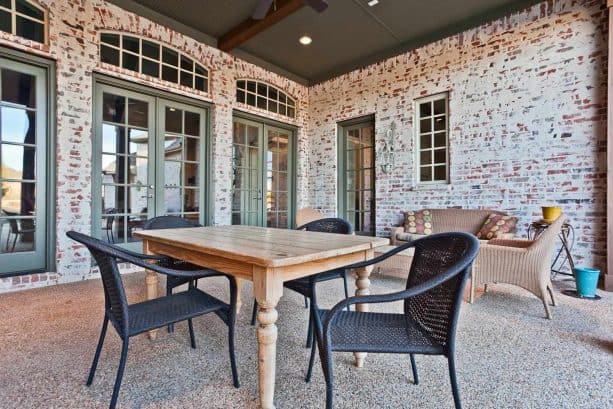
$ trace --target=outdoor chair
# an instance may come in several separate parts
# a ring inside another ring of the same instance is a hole
[[[127,357],[129,338],[142,333],[187,319],[192,349],[196,347],[192,318],[214,312],[228,327],[229,353],[234,387],[239,387],[239,381],[236,367],[234,347],[234,338],[237,291],[236,279],[213,270],[206,273],[201,269],[198,274],[201,278],[223,276],[228,278],[230,286],[230,303],[226,303],[196,288],[191,287],[179,293],[134,304],[128,304],[117,261],[126,262],[169,276],[189,278],[192,273],[163,267],[149,262],[154,256],[141,255],[137,257],[134,252],[125,252],[100,240],[71,230],[67,235],[72,239],[85,245],[93,256],[100,270],[104,290],[105,302],[104,319],[100,336],[86,385],[90,386],[93,380],[105,337],[109,320],[122,340],[121,357],[110,404],[111,409],[116,406]]]
[[[333,405],[333,370],[332,351],[409,354],[414,382],[418,385],[418,377],[414,354],[444,355],[448,360],[450,380],[456,409],[461,408],[461,404],[455,370],[455,345],[456,329],[464,288],[470,272],[471,264],[479,251],[479,242],[473,235],[466,233],[440,233],[405,244],[371,260],[347,266],[348,270],[374,265],[410,247],[415,247],[415,253],[409,273],[405,290],[392,293],[350,297],[338,303],[330,310],[319,309],[315,295],[315,284],[310,285],[313,293],[311,308],[316,330],[317,345],[326,382],[326,408],[331,409]],[[348,306],[358,304],[390,303],[404,300],[404,313],[387,313],[347,311]],[[315,349],[314,344],[306,381],[310,381]]]
[[[305,302],[305,308],[308,308],[308,304],[307,299],[312,298],[313,294],[311,291],[311,282],[318,283],[335,279],[342,278],[343,280],[345,298],[349,298],[348,289],[347,274],[345,269],[336,269],[329,271],[323,272],[309,277],[305,277],[285,282],[284,286],[304,296]],[[353,228],[349,222],[341,218],[324,218],[309,222],[297,228],[297,230],[342,234],[353,234]],[[310,317],[309,319],[306,348],[313,346],[313,323]],[[258,306],[255,300],[252,313],[251,325],[255,324],[256,317]]]
[[[535,240],[501,239],[494,239],[482,246],[473,268],[473,278],[471,282],[471,304],[473,300],[473,295],[476,287],[482,285],[486,286],[490,283],[506,283],[521,287],[529,291],[541,299],[548,319],[553,318],[547,300],[550,296],[552,304],[556,306],[551,278],[551,261],[556,239],[560,232],[565,216],[561,215],[540,235]]]
[[[9,231],[7,235],[6,250],[8,252],[14,252],[15,247],[19,238],[29,234],[35,234],[35,227],[23,227],[23,220],[17,219],[8,219],[7,221],[9,224]],[[18,213],[4,210],[3,213],[7,216],[18,216]],[[11,235],[13,239],[10,244]]]

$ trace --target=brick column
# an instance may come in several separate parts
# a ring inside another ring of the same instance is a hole
[[[605,291],[613,291],[613,190],[613,0],[607,0],[607,4],[609,16],[608,43],[608,70],[607,93],[607,104],[608,108],[607,115],[607,267],[603,278]]]

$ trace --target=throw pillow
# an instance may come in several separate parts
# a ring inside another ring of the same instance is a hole
[[[404,231],[407,233],[424,235],[428,235],[432,233],[432,216],[430,210],[421,210],[417,211],[408,211],[404,213]]]
[[[489,240],[498,237],[503,234],[516,231],[515,230],[518,219],[517,217],[500,214],[491,213],[485,221],[476,236],[479,239]]]

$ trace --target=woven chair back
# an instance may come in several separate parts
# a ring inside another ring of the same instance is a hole
[[[196,221],[188,219],[183,217],[173,216],[159,216],[153,218],[146,221],[143,226],[143,230],[169,229],[172,228],[181,228],[202,227],[202,225]]]
[[[301,226],[296,229],[317,232],[321,232],[343,234],[353,234],[353,228],[351,224],[347,221],[341,218],[325,218],[312,221]]]

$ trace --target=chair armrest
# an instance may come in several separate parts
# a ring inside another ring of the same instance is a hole
[[[108,245],[121,252],[141,259],[154,260],[162,262],[168,261],[170,258],[166,256],[158,255],[149,255],[132,251],[118,246],[117,245],[108,243]]]
[[[398,245],[397,234],[400,233],[404,232],[404,227],[402,226],[398,226],[396,227],[392,227],[390,233],[390,237],[391,245]]]
[[[117,259],[122,260],[130,263],[161,274],[178,277],[192,278],[197,276],[201,278],[217,276],[225,276],[229,278],[231,277],[215,270],[204,268],[200,270],[187,271],[183,270],[177,270],[144,261],[145,257],[141,258],[140,253],[128,252],[121,248],[115,246],[116,254],[112,255]],[[139,256],[134,256],[135,253]]]
[[[534,240],[518,239],[510,239],[496,238],[489,241],[487,245],[489,246],[493,245],[495,246],[499,246],[519,248],[528,248],[533,244]]]

